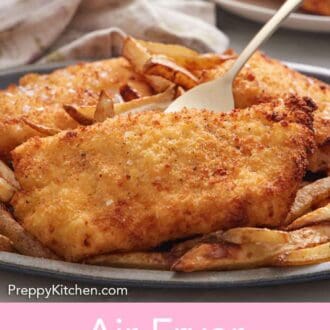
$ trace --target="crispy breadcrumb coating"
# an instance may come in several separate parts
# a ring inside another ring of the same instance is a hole
[[[167,114],[152,111],[135,114],[117,116],[102,123],[65,132],[46,138],[34,137],[14,150],[12,154],[16,176],[21,188],[11,202],[17,218],[27,230],[53,251],[67,260],[79,261],[88,256],[117,251],[137,251],[152,248],[166,241],[236,226],[261,226],[278,227],[285,218],[307,167],[307,158],[314,146],[314,137],[312,127],[312,111],[316,108],[311,100],[291,97],[284,101],[279,100],[226,114],[187,109],[179,113]]]
[[[301,97],[311,97],[318,107],[314,114],[314,125],[316,140],[318,146],[311,160],[310,170],[314,171],[325,170],[330,170],[330,156],[329,152],[330,144],[330,85],[313,78],[301,74],[289,68],[280,62],[267,56],[261,52],[256,52],[238,75],[233,85],[235,102],[236,107],[243,108],[256,104],[280,97],[284,97],[289,94],[296,94]],[[220,66],[212,70],[198,72],[202,80],[209,80],[223,75],[233,63],[233,59],[225,62]]]
[[[122,58],[89,63],[82,63],[57,70],[50,74],[41,75],[32,73],[26,75],[21,78],[18,86],[14,85],[10,85],[7,89],[0,91],[0,157],[7,158],[10,151],[18,145],[24,142],[29,138],[40,134],[28,126],[21,120],[23,116],[34,123],[62,130],[76,128],[77,124],[63,109],[63,104],[92,105],[96,104],[101,91],[104,90],[110,95],[118,94],[120,87],[129,81],[133,81],[134,84],[138,83],[140,88],[145,95],[150,95],[150,89],[132,69],[128,62]]]

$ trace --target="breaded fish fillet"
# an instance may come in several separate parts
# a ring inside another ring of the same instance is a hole
[[[107,60],[91,63],[82,63],[58,70],[48,75],[30,74],[24,76],[19,82],[19,86],[11,85],[5,90],[0,91],[0,157],[7,158],[10,151],[18,145],[22,143],[32,136],[38,135],[38,132],[32,129],[22,121],[22,116],[35,123],[63,130],[77,127],[77,123],[63,110],[63,104],[92,105],[96,104],[101,90],[105,90],[111,95],[118,93],[120,86],[130,81],[138,82],[140,87],[146,95],[150,95],[150,88],[143,82],[138,74],[134,73],[126,59],[120,58],[118,59]]]
[[[284,101],[279,100],[226,114],[186,109],[180,113],[166,114],[154,111],[114,117],[105,122],[44,138],[35,137],[15,149],[12,155],[16,177],[21,186],[11,202],[17,218],[27,230],[60,256],[76,261],[88,256],[117,251],[136,251],[152,248],[166,241],[214,231],[219,229],[244,225],[277,227],[284,220],[306,169],[308,154],[314,146],[314,137],[312,127],[312,112],[315,106],[311,100],[292,97]]]
[[[19,88],[13,85],[6,90],[0,92],[0,157],[8,158],[11,150],[31,137],[40,134],[22,122],[22,116],[35,123],[62,129],[69,129],[78,126],[66,113],[63,109],[63,104],[91,105],[96,103],[101,90],[105,89],[111,94],[118,93],[118,88],[128,81],[134,81],[138,85],[142,95],[149,95],[153,92],[138,74],[134,73],[129,63],[123,58],[113,60],[108,60],[72,66],[56,71],[49,75],[40,75],[32,74],[22,77]],[[295,93],[302,97],[307,96],[313,99],[318,105],[318,109],[315,113],[314,124],[318,148],[310,160],[310,170],[315,171],[326,170],[330,171],[329,151],[330,141],[330,85],[308,77],[288,68],[279,62],[257,52],[250,60],[236,79],[234,85],[234,91],[236,107],[243,108],[275,98],[282,97],[289,93]],[[194,72],[203,81],[213,79],[224,74],[232,64],[233,60],[228,60],[216,68]]]
[[[316,103],[318,107],[314,114],[314,126],[318,148],[312,158],[310,169],[314,171],[330,169],[330,161],[325,161],[330,159],[330,155],[328,151],[330,146],[330,85],[313,78],[308,77],[289,68],[278,61],[270,58],[261,52],[256,52],[242,70],[237,77],[234,83],[234,90],[235,106],[239,108],[244,108],[256,104],[264,102],[273,98],[284,97],[289,93],[293,93],[303,97],[307,96],[313,99]],[[234,62],[230,60],[225,62],[220,66],[212,70],[199,72],[202,80],[209,80],[223,75]]]

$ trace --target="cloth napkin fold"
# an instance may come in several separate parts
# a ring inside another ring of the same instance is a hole
[[[80,59],[96,59],[105,58],[117,55],[122,39],[123,32],[138,38],[162,42],[183,44],[202,52],[222,52],[228,47],[228,38],[214,26],[215,22],[215,11],[214,4],[199,0],[73,0],[2,0],[0,4],[0,69],[40,61],[44,62]]]

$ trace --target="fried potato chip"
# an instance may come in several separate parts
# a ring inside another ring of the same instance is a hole
[[[124,57],[130,62],[136,72],[141,73],[143,73],[143,68],[145,64],[149,59],[152,55],[150,53],[142,44],[142,43],[135,39],[131,37],[127,37],[123,42],[122,55]]]
[[[278,256],[272,263],[272,265],[279,266],[298,266],[314,264],[330,261],[330,243],[328,242],[320,245],[303,249],[294,250],[287,254],[283,254]]]
[[[290,242],[285,246],[289,246],[289,250],[308,247],[311,246],[324,243],[330,240],[330,224],[319,224],[321,225],[316,225],[304,228],[301,228],[297,230],[289,232],[290,238]]]
[[[24,123],[36,131],[42,134],[47,136],[51,136],[56,134],[60,132],[61,130],[54,128],[49,127],[44,125],[34,123],[28,119],[23,117],[22,120]]]
[[[0,235],[0,251],[5,252],[15,252],[15,250],[12,244],[8,238],[2,235]]]
[[[160,93],[164,92],[165,90],[169,88],[174,87],[174,84],[170,81],[162,77],[153,75],[144,75],[144,76],[146,80],[153,89],[155,92]]]
[[[140,45],[152,55],[162,55],[168,58],[173,61],[177,64],[186,68],[190,70],[204,70],[208,69],[213,68],[221,64],[225,61],[231,59],[238,57],[236,54],[200,54],[193,50],[180,45],[167,44],[163,44],[159,43],[146,41],[142,40],[136,40]]]
[[[242,228],[232,229],[224,233],[217,238],[218,242],[206,242],[196,241],[193,247],[181,256],[172,266],[172,270],[186,272],[208,270],[226,270],[252,268],[271,265],[278,255],[284,255],[289,253],[294,250],[301,249],[325,243],[330,240],[330,225],[320,225],[301,229],[291,232],[287,232],[274,230],[253,228]]]
[[[169,270],[171,265],[171,258],[168,253],[154,252],[133,252],[131,253],[122,253],[102,255],[89,258],[85,260],[85,263],[93,265],[104,266],[127,268],[148,269]]]
[[[175,98],[177,94],[177,88],[173,85],[161,93],[132,100],[128,102],[120,103],[114,103],[111,105],[110,97],[103,93],[98,104],[99,108],[99,112],[97,116],[98,120],[105,119],[109,115],[118,115],[127,112],[139,112],[151,110],[165,110]],[[71,105],[64,105],[64,108],[69,115],[80,124],[85,126],[94,124],[96,122],[95,118],[96,106],[87,106],[79,107]]]
[[[169,105],[175,98],[176,94],[176,87],[172,86],[162,93],[156,94],[155,95],[133,100],[129,102],[122,103],[118,103],[114,105],[114,111],[116,115],[127,112],[138,112],[152,110],[165,110]]]
[[[225,241],[237,244],[254,243],[280,244],[287,244],[290,240],[290,234],[286,232],[282,231],[274,230],[263,228],[241,227],[232,229],[231,229],[224,233],[222,237]]]
[[[20,186],[16,178],[13,170],[7,166],[4,162],[0,160],[0,177],[7,181],[7,182],[15,188],[19,190]]]
[[[185,253],[194,247],[195,247],[199,244],[204,243],[212,243],[221,242],[223,241],[222,237],[223,233],[223,231],[218,231],[213,233],[212,233],[196,237],[196,238],[191,239],[183,241],[179,243],[176,243],[172,248],[170,252],[171,256],[176,257],[174,258],[180,257]]]
[[[144,76],[143,79],[143,84],[142,82],[141,84],[142,80],[130,80],[119,88],[119,93],[121,97],[124,102],[128,102],[132,100],[153,95],[156,90],[157,93],[163,91],[167,88],[165,88],[159,92],[156,88],[155,90],[152,85],[149,81],[148,77]],[[169,86],[167,83],[167,87]],[[117,103],[119,102],[114,102]]]
[[[128,36],[124,42],[122,50],[122,56],[126,58],[132,65],[135,71],[143,75],[146,80],[156,92],[160,93],[171,87],[172,80],[166,79],[166,77],[173,77],[177,75],[176,79],[182,82],[186,85],[191,85],[191,79],[194,80],[198,79],[195,77],[188,71],[175,63],[180,63],[180,59],[184,56],[193,57],[198,56],[198,53],[179,45],[167,45],[137,40]],[[157,62],[158,55],[162,55],[162,57],[167,64],[165,68],[161,64],[151,68],[149,73],[145,70],[146,68],[148,72],[148,68],[153,62]],[[157,74],[151,74],[154,69]],[[159,74],[160,71],[163,74]]]
[[[222,64],[226,61],[231,60],[237,58],[237,55],[231,54],[232,55],[222,54],[203,54],[198,56],[190,57],[184,57],[179,60],[174,61],[189,70],[193,71],[204,70],[208,70],[216,67]]]
[[[129,83],[122,85],[120,88],[120,93],[122,97],[125,102],[140,98],[142,97],[138,92],[137,90],[133,88]]]
[[[144,75],[141,79],[130,79],[127,83],[128,86],[133,90],[134,90],[137,96],[137,98],[148,97],[146,96],[151,96],[157,92],[158,94],[158,91],[154,90],[154,89],[151,85],[148,80]]]
[[[193,248],[185,254],[177,261],[173,265],[171,269],[175,271],[184,272],[215,270],[229,270],[247,268],[251,268],[263,266],[270,262],[274,256],[276,256],[281,250],[280,246],[276,247],[269,245],[246,244],[242,245],[226,242],[222,243],[202,243]]]
[[[10,201],[10,200],[14,194],[15,190],[15,188],[4,179],[1,176],[0,179],[0,201],[2,202],[6,202]]]
[[[149,59],[145,64],[143,68],[143,72],[148,75],[153,75],[160,76],[186,89],[190,89],[194,87],[198,84],[198,78],[186,69],[169,60],[168,58],[158,55],[160,56],[154,56]]]
[[[155,55],[163,55],[171,58],[176,61],[180,61],[183,58],[191,58],[198,57],[199,53],[193,50],[180,45],[174,44],[166,44],[154,42],[146,41],[138,39],[136,39],[137,44],[138,43],[146,49],[150,54]]]
[[[58,257],[52,252],[46,248],[38,241],[28,233],[24,229],[11,215],[4,206],[0,204],[0,234],[5,236],[9,238],[13,245],[16,250],[21,254],[35,257],[39,257],[53,259],[58,259]]]
[[[325,206],[308,213],[293,221],[286,229],[288,230],[292,230],[324,222],[330,222],[330,202],[329,204]]]
[[[114,109],[114,103],[112,99],[105,91],[101,91],[100,96],[98,102],[96,106],[96,109],[94,113],[94,121],[97,122],[102,122],[108,118],[112,118],[115,114]]]
[[[88,125],[92,125],[94,122],[94,115],[96,108],[95,106],[87,106],[79,107],[72,105],[63,105],[64,110],[76,121],[81,125],[88,126]]]
[[[327,177],[316,181],[310,184],[305,186],[298,191],[294,202],[288,215],[285,222],[288,226],[292,221],[306,213],[312,210],[312,206],[330,197],[330,177]]]

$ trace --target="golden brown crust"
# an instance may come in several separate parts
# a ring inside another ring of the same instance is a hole
[[[6,237],[0,234],[0,251],[7,252],[15,252],[15,250],[10,240]]]
[[[143,96],[152,93],[149,86],[142,81],[140,76],[133,72],[126,59],[121,58],[113,60],[109,60],[72,66],[62,70],[58,70],[51,74],[42,76],[34,74],[27,75],[21,79],[20,87],[10,86],[7,90],[0,92],[0,106],[2,110],[2,116],[0,113],[0,158],[8,158],[9,151],[32,136],[41,134],[22,122],[21,117],[26,115],[28,120],[36,124],[58,129],[68,129],[76,127],[77,123],[72,120],[62,109],[63,103],[70,104],[96,104],[101,89],[109,89],[121,93],[124,98],[130,99],[137,96]],[[289,93],[294,93],[302,97],[306,96],[311,98],[316,102],[318,109],[315,113],[314,127],[316,134],[316,140],[319,147],[311,160],[311,170],[316,171],[322,170],[315,165],[323,163],[328,158],[324,156],[324,146],[328,144],[330,139],[330,89],[329,85],[296,72],[277,61],[258,51],[250,60],[238,76],[234,84],[234,91],[236,106],[242,108],[268,101],[274,98],[284,97]],[[198,77],[201,82],[223,75],[234,62],[234,53],[230,51],[228,59],[205,69],[189,67],[192,73]],[[130,85],[130,95],[123,89]],[[330,162],[325,167],[330,171]],[[42,107],[43,111],[39,111]]]
[[[293,200],[307,165],[307,156],[314,147],[314,137],[311,128],[312,112],[315,106],[307,99],[300,99],[293,96],[284,101],[279,100],[226,114],[218,114],[207,111],[187,110],[172,115],[154,112],[118,116],[101,123],[45,138],[35,137],[14,150],[13,155],[16,176],[22,188],[12,200],[16,215],[26,229],[52,250],[69,260],[79,260],[87,256],[118,251],[135,251],[150,248],[169,240],[241,225],[277,227],[285,217]]]
[[[330,85],[313,78],[305,76],[289,68],[278,61],[269,57],[261,52],[257,52],[249,61],[237,77],[234,83],[234,91],[235,103],[238,108],[244,108],[256,104],[264,102],[281,97],[285,97],[288,94],[296,94],[302,97],[309,97],[317,104],[317,110],[314,114],[314,126],[317,145],[319,146],[314,157],[318,159],[325,158],[318,154],[324,145],[326,145],[330,139]],[[233,60],[228,60],[218,67],[212,70],[198,72],[202,81],[213,79],[223,75],[233,63]],[[314,165],[309,168],[316,172],[321,169],[315,166],[315,161],[311,160]],[[326,167],[330,170],[330,161]]]
[[[128,62],[122,58],[89,63],[82,63],[58,70],[48,75],[28,74],[20,79],[19,86],[11,85],[5,90],[0,91],[0,157],[7,158],[11,150],[31,137],[40,134],[24,123],[20,118],[24,117],[37,124],[62,130],[76,128],[77,124],[63,109],[63,104],[90,105],[96,105],[97,101],[102,90],[107,91],[110,95],[119,94],[120,87],[130,81],[135,88],[140,88],[139,92],[143,95],[150,95],[151,91],[147,84],[143,82],[138,74],[134,73]]]

